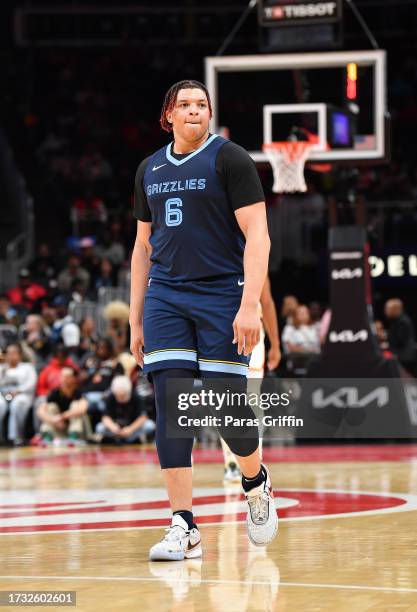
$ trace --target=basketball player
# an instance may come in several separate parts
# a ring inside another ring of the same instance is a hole
[[[262,321],[260,335],[260,341],[254,348],[251,355],[248,372],[248,393],[256,393],[259,397],[265,368],[265,332],[268,337],[270,346],[267,357],[266,367],[270,373],[277,368],[281,359],[278,320],[275,304],[271,293],[270,282],[267,276],[260,298],[260,313]],[[221,439],[224,461],[224,484],[241,482],[241,473],[234,455],[224,440]],[[259,446],[260,456],[262,460],[262,438],[259,439]]]
[[[167,409],[166,384],[169,379],[224,378],[240,382],[246,377],[250,352],[259,341],[260,323],[258,304],[266,275],[270,243],[267,227],[263,190],[255,167],[249,155],[240,146],[208,132],[212,105],[204,84],[192,80],[175,83],[167,92],[161,114],[161,127],[175,136],[173,141],[140,163],[135,180],[135,215],[138,220],[137,234],[131,263],[131,351],[146,373],[151,373],[155,390],[157,414],[156,445],[173,515],[167,535],[150,549],[150,560],[178,560],[202,556],[200,533],[193,520],[191,455],[193,438],[168,438],[166,431]],[[256,545],[266,545],[275,537],[278,524],[268,469],[259,462],[258,438],[244,436],[227,440],[239,463],[242,473],[242,484],[248,503],[247,527],[250,540]],[[250,411],[250,407],[244,406],[241,413]]]

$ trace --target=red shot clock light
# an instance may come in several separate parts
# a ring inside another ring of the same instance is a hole
[[[358,67],[356,63],[349,63],[347,66],[347,76],[346,91],[346,95],[347,99],[354,101],[357,99],[357,91],[358,71]]]

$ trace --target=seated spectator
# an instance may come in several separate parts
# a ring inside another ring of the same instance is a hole
[[[81,264],[84,269],[90,274],[90,283],[94,285],[95,278],[97,277],[100,266],[100,258],[96,255],[95,248],[95,243],[94,239],[88,236],[82,237],[79,242],[79,247],[81,251]]]
[[[80,339],[80,331],[78,326],[73,319],[68,313],[68,301],[64,296],[59,295],[54,298],[51,305],[54,310],[51,337],[52,342],[56,343],[61,342],[70,350],[74,348],[74,352],[78,348]]]
[[[129,305],[119,300],[115,300],[106,306],[103,312],[103,318],[107,321],[106,336],[112,339],[115,350],[117,354],[125,351],[128,345],[129,335],[129,328],[128,324],[129,318]]]
[[[79,326],[80,330],[80,339],[78,355],[82,357],[89,352],[93,352],[96,346],[98,341],[98,337],[96,333],[96,328],[94,319],[91,317],[87,317],[81,321]]]
[[[27,316],[24,324],[20,330],[20,337],[34,354],[36,363],[35,364],[38,368],[42,366],[50,353],[51,347],[50,338],[50,330],[40,315],[31,314]]]
[[[102,234],[102,235],[98,244],[96,248],[96,254],[102,259],[106,259],[110,260],[113,265],[119,267],[123,262],[125,258],[125,250],[123,244],[116,239],[118,238],[113,238],[111,234],[107,229]]]
[[[291,295],[286,295],[288,296],[284,296],[282,305],[281,310],[281,316],[284,321],[284,325],[288,324],[292,324],[294,315],[297,308],[299,304],[298,300],[295,296]]]
[[[0,296],[0,325],[17,325],[19,319],[17,310],[12,306],[9,298],[5,293]]]
[[[65,368],[69,368],[78,369],[75,363],[69,356],[68,350],[63,344],[55,346],[54,355],[40,373],[37,386],[37,396],[43,398],[43,400],[55,389],[59,386],[61,377],[62,370]]]
[[[90,278],[88,271],[81,267],[80,257],[73,253],[68,259],[68,266],[62,270],[58,276],[58,287],[61,292],[69,292],[71,289],[75,280],[81,281],[86,292],[89,288]]]
[[[31,363],[24,363],[22,349],[19,343],[8,345],[6,350],[5,363],[0,365],[0,438],[3,438],[4,420],[9,410],[8,435],[8,440],[12,442],[15,446],[19,446],[23,444],[26,418],[33,403],[37,377],[35,368]]]
[[[318,330],[316,325],[311,325],[310,315],[308,307],[304,305],[299,305],[296,309],[293,318],[293,323],[285,325],[282,336],[282,340],[284,349],[287,354],[292,353],[318,353],[320,349],[320,343]]]
[[[95,281],[94,285],[96,292],[102,287],[114,287],[115,285],[114,271],[112,262],[108,259],[102,259],[100,266],[100,271]]]
[[[41,299],[46,295],[46,291],[44,287],[32,281],[30,273],[28,269],[21,269],[19,276],[19,284],[7,292],[7,296],[8,296],[12,305],[20,307],[23,310],[27,312],[34,312],[40,303]]]
[[[64,367],[60,373],[60,383],[57,389],[53,390],[42,404],[40,404],[37,410],[37,416],[41,423],[40,428],[40,432],[41,438],[44,443],[49,443],[56,439],[62,439],[67,437],[71,440],[80,440],[85,438],[84,416],[86,415],[88,405],[86,400],[82,397],[78,387],[79,386],[76,371],[72,368]],[[38,437],[35,441],[39,441]]]
[[[389,350],[388,337],[387,332],[382,321],[380,320],[375,320],[375,330],[378,343],[379,347],[383,353],[385,357],[392,357],[392,353]]]
[[[104,393],[109,390],[112,379],[116,374],[124,372],[122,366],[116,362],[113,343],[110,338],[100,338],[93,353],[87,354],[81,362],[81,391],[88,402],[89,406],[89,413],[94,421],[104,409]]]
[[[96,430],[97,434],[105,441],[111,441],[121,443],[132,443],[138,441],[145,442],[148,436],[155,431],[155,423],[148,416],[138,395],[132,391],[132,384],[128,377],[124,376],[116,376],[111,383],[111,393],[106,399],[104,412],[101,423],[97,423]]]
[[[415,345],[415,333],[413,323],[404,311],[403,302],[399,299],[391,299],[386,302],[384,309],[384,313],[389,323],[388,334],[388,342],[389,348],[403,366],[412,373],[414,374],[416,356]]]
[[[322,318],[323,312],[323,311],[322,307],[320,303],[316,301],[314,301],[309,303],[308,307],[310,314],[310,318],[311,324],[316,325],[320,328],[320,323]]]
[[[79,230],[85,231],[92,230],[96,223],[106,223],[108,214],[107,213],[106,207],[101,197],[97,196],[89,190],[86,190],[85,194],[75,198],[72,204],[71,211],[71,215],[73,222]]]
[[[40,243],[37,249],[37,253],[30,267],[32,275],[37,282],[46,287],[48,283],[55,275],[56,269],[56,259],[51,255],[50,246],[46,243]]]

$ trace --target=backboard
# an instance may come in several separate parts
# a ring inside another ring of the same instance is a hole
[[[382,160],[386,157],[387,130],[386,55],[384,51],[365,51],[349,51],[239,56],[207,57],[205,61],[206,84],[212,99],[213,110],[212,131],[219,133],[223,128],[227,128],[228,137],[248,150],[256,162],[266,162],[266,157],[262,150],[262,143],[286,139],[293,125],[306,129],[318,139],[309,157],[312,161],[325,162],[347,162],[366,161],[370,163]],[[339,115],[336,130],[343,127],[344,113],[350,113],[357,128],[352,140],[329,146],[329,118]]]

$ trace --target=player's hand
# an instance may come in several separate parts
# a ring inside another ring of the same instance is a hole
[[[131,326],[130,351],[141,368],[143,368],[144,363],[143,348],[144,344],[143,325],[136,324]]]
[[[250,354],[260,339],[260,331],[261,323],[257,304],[250,306],[241,306],[234,320],[233,325],[234,336],[233,343],[238,345],[237,350],[239,355],[243,353],[246,357]]]
[[[281,359],[281,352],[279,347],[275,347],[271,347],[268,352],[267,359],[267,367],[269,371],[273,371],[274,370],[279,366]]]

